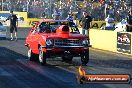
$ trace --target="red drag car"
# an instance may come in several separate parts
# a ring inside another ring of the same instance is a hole
[[[64,20],[43,20],[43,21],[36,23],[29,33],[26,39],[26,44],[25,44],[28,48],[28,54],[29,60],[34,61],[32,60],[38,59],[39,61],[42,65],[46,64],[46,59],[50,57],[62,57],[62,60],[65,61],[72,61],[72,58],[75,57],[81,57],[82,64],[86,65],[88,63],[89,59],[89,44],[88,37],[80,34],[78,31],[77,27],[75,25],[71,26],[69,26],[68,22]],[[71,30],[73,31],[70,31]]]

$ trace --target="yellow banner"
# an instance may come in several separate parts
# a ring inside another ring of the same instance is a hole
[[[92,21],[92,27],[90,28],[98,29],[106,25],[106,22],[104,21]],[[77,19],[76,24],[77,25],[80,27],[79,22]]]
[[[91,28],[97,29],[102,27],[106,25],[106,22],[104,21],[92,21],[92,27]]]
[[[34,18],[28,18],[27,21],[26,27],[33,27],[33,26],[35,23],[40,21],[44,19]]]

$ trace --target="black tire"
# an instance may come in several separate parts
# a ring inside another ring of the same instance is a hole
[[[82,65],[86,65],[89,61],[89,50],[85,51],[84,52],[84,53],[81,57],[81,59]]]
[[[41,65],[45,65],[46,63],[46,53],[44,52],[43,51],[41,46],[40,45],[39,52],[39,61]]]
[[[29,46],[28,53],[28,58],[30,61],[34,61],[35,60],[35,56],[36,56],[32,51],[30,47]]]

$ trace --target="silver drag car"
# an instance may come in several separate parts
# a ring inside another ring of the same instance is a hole
[[[7,30],[5,26],[4,27],[1,21],[0,23],[0,39],[6,39],[6,34]]]

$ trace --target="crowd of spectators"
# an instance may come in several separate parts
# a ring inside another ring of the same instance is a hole
[[[68,16],[69,12],[72,12],[74,14],[74,18],[79,20],[82,15],[82,11],[85,11],[83,10],[90,12],[92,17],[93,17],[93,20],[103,20],[108,16],[106,15],[110,15],[117,21],[119,21],[126,17],[128,14],[128,7],[126,5],[124,0],[111,0],[108,2],[107,3],[102,0],[86,0],[82,1],[74,0],[69,0],[71,2],[68,2],[68,0],[63,0],[58,1],[52,0],[12,0],[3,0],[3,3],[1,1],[0,8],[1,10],[8,11],[10,10],[23,12],[27,12],[29,13],[28,17],[32,17],[43,18],[41,17],[47,18],[51,18],[52,16],[52,14],[56,13],[56,12],[60,14],[60,19],[64,19]],[[3,4],[3,8],[2,7]],[[103,2],[100,2],[101,1]]]
[[[110,16],[116,20],[114,21],[122,21],[120,20],[125,19],[128,14],[129,8],[130,7],[126,6],[126,1],[124,0],[110,0],[110,1],[106,3],[107,2],[102,2],[102,3],[97,0],[93,0],[97,2],[88,2],[87,6],[85,7],[88,7],[90,10],[91,14],[95,21],[96,20],[104,20],[108,15],[112,15]]]

